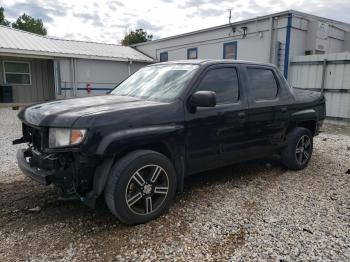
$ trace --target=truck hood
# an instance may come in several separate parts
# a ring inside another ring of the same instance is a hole
[[[36,126],[65,127],[71,127],[78,118],[95,113],[106,111],[116,111],[134,108],[145,107],[161,103],[159,102],[143,100],[133,97],[110,95],[105,95],[101,96],[97,96],[81,98],[68,99],[49,102],[33,105],[25,108],[20,112],[18,116],[20,120],[28,124]]]

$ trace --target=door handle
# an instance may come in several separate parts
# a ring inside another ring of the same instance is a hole
[[[287,108],[286,107],[282,107],[281,110],[282,113],[286,113],[287,112]]]
[[[246,116],[245,112],[240,112],[237,114],[239,119],[244,119]]]

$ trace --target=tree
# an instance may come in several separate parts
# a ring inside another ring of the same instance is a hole
[[[47,35],[47,30],[43,25],[43,23],[41,19],[37,19],[33,18],[25,13],[23,13],[16,21],[15,23],[12,23],[12,27],[14,28],[41,35]]]
[[[4,10],[4,8],[2,7],[0,7],[0,25],[9,26],[10,26],[10,22],[9,21],[5,19]]]
[[[134,31],[132,31],[125,35],[123,40],[121,41],[122,45],[127,46],[134,44],[140,43],[148,41],[151,41],[153,37],[153,35],[146,34],[148,33],[142,29],[137,29]]]

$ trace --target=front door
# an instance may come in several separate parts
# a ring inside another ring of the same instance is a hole
[[[216,65],[207,69],[201,76],[199,81],[192,93],[199,91],[215,91],[217,98],[217,105],[212,108],[199,108],[193,113],[187,111],[185,116],[186,122],[186,137],[187,165],[189,169],[189,173],[199,172],[221,166],[234,161],[235,157],[242,147],[242,142],[244,142],[246,121],[245,110],[247,106],[246,96],[242,87],[240,89],[239,72],[239,67],[231,65]]]

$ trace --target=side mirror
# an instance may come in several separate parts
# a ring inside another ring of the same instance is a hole
[[[216,105],[216,93],[211,91],[197,91],[191,96],[190,101],[190,105],[196,107],[215,107]]]

